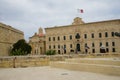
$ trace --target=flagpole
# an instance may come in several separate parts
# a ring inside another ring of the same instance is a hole
[[[82,14],[84,13],[83,9],[77,9],[78,17],[82,18]]]

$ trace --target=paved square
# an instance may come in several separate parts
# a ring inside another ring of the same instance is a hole
[[[48,66],[44,67],[36,67],[20,68],[0,68],[0,80],[120,80],[120,76],[115,76],[105,75],[94,73],[87,72],[73,71],[63,69],[53,68],[52,68]]]

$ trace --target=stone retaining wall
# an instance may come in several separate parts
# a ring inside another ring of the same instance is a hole
[[[41,66],[48,66],[51,60],[52,61],[64,61],[65,59],[72,58],[92,58],[90,57],[95,58],[99,57],[97,58],[102,57],[102,58],[109,57],[120,57],[120,54],[114,54],[116,53],[112,54],[106,54],[108,53],[103,54],[99,53],[101,54],[97,53],[99,54],[95,53],[97,54],[78,54],[64,55],[59,55],[49,56],[43,55],[37,56],[39,55],[33,56],[12,56],[4,57],[0,57],[0,68],[5,68],[20,67],[26,67]]]
[[[10,68],[14,67],[12,68],[21,67],[26,67],[41,66],[48,66],[50,61],[62,61],[66,59],[67,58],[69,58],[69,56],[65,55],[64,56],[60,55],[58,56],[16,56],[12,57],[14,56],[8,57],[0,57],[0,68]]]

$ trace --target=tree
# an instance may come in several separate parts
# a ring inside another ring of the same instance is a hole
[[[30,54],[32,48],[31,47],[28,43],[25,43],[27,42],[23,39],[22,39],[18,41],[14,44],[13,43],[13,47],[11,51],[10,55],[25,55]]]

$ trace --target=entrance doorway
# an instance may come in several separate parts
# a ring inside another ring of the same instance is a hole
[[[44,54],[42,52],[42,47],[40,47],[40,54]]]
[[[80,44],[76,44],[76,51],[80,51]]]

